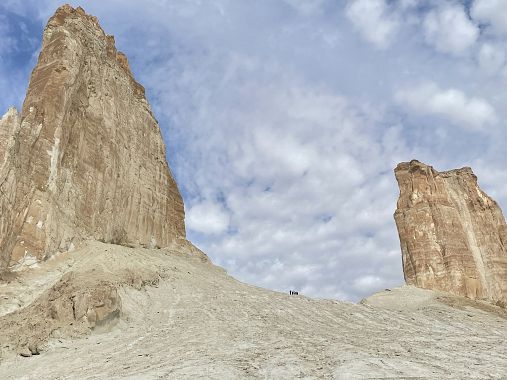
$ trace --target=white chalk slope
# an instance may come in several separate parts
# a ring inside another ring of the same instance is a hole
[[[499,379],[507,377],[507,313],[500,308],[410,287],[405,287],[380,293],[359,304],[328,300],[314,300],[303,296],[291,296],[242,284],[184,245],[163,250],[132,249],[93,242],[76,252],[65,254],[0,285],[0,333],[0,343],[5,346],[7,321],[30,310],[31,306],[66,273],[85,274],[88,281],[100,283],[104,275],[113,280],[121,299],[121,316],[87,334],[51,338],[42,346],[40,355],[26,358],[4,349],[0,365],[1,379],[112,379],[209,378],[216,379],[263,378],[278,379],[311,378],[361,379],[368,378],[488,378]],[[142,276],[150,277],[143,286]],[[31,335],[31,330],[17,333]]]

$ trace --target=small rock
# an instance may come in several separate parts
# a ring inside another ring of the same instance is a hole
[[[32,354],[28,347],[25,346],[19,349],[18,350],[18,354],[23,357],[31,357],[32,355]]]
[[[31,355],[39,355],[40,353],[39,349],[38,347],[34,345],[35,346],[30,345],[29,348],[29,352],[30,350]]]

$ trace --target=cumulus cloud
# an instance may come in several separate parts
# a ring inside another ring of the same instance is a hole
[[[462,4],[447,4],[447,3],[430,11],[426,16],[423,23],[425,36],[426,41],[433,46],[439,51],[456,55],[462,55],[476,42],[479,35],[479,29],[468,17]]]
[[[224,194],[224,200],[231,215],[231,233],[213,240],[211,252],[215,260],[246,281],[280,290],[291,288],[318,296],[346,294],[348,299],[354,299],[365,290],[354,286],[351,280],[362,273],[359,263],[367,259],[377,263],[374,272],[391,284],[401,281],[400,262],[392,213],[397,192],[390,168],[394,166],[393,151],[403,151],[403,139],[377,139],[372,131],[377,116],[324,89],[283,76],[280,72],[276,83],[257,83],[248,87],[248,105],[226,114],[213,104],[208,104],[204,116],[222,125],[235,125],[234,130],[213,130],[217,140],[203,137],[194,139],[195,149],[205,149],[206,162],[199,162],[197,171],[192,171],[200,180],[199,187]],[[220,177],[216,177],[212,156],[223,157]],[[202,132],[206,121],[198,118],[195,122]],[[326,294],[319,290],[318,283],[326,284]],[[378,248],[375,242],[383,241],[387,250]],[[388,255],[393,250],[397,255]]]
[[[478,52],[478,59],[479,67],[487,73],[490,74],[494,74],[501,70],[504,67],[506,59],[506,54],[505,47],[498,44],[484,43],[480,48]]]
[[[490,28],[494,33],[501,34],[507,33],[507,2],[503,0],[475,0],[471,7],[471,14],[474,19]]]
[[[384,281],[380,277],[371,275],[364,275],[354,280],[353,286],[357,289],[362,293],[370,293],[382,287]]]
[[[377,290],[402,284],[401,255],[393,217],[398,191],[392,170],[398,162],[418,158],[442,170],[468,165],[473,167],[483,188],[507,205],[507,183],[504,165],[506,129],[501,127],[507,112],[502,106],[507,100],[498,72],[484,69],[501,66],[501,42],[493,36],[481,37],[460,54],[436,54],[434,48],[424,48],[424,20],[428,12],[442,9],[442,2],[414,0],[338,2],[334,0],[265,0],[167,1],[89,0],[83,7],[98,17],[107,32],[115,35],[118,47],[128,55],[135,77],[143,84],[168,146],[168,158],[186,203],[188,237],[210,255],[211,259],[242,281],[280,291],[295,289],[312,296],[357,300]],[[59,3],[55,0],[9,0],[0,4],[13,12],[32,28],[32,35],[39,40],[43,24]],[[17,57],[0,75],[1,102],[9,95],[14,81],[25,87],[32,65],[26,57]],[[22,77],[12,78],[13,67],[27,67]],[[371,43],[357,44],[358,32]],[[435,83],[427,89],[412,83]],[[438,118],[438,127],[426,119]],[[461,10],[456,1],[446,3]]]
[[[389,46],[391,42],[394,38],[399,28],[399,22],[394,13],[391,12],[385,0],[353,0],[348,3],[346,10],[346,15],[365,40],[371,43],[378,48],[383,49]]]
[[[194,204],[186,213],[186,224],[188,229],[205,234],[218,234],[223,233],[227,230],[229,223],[229,216],[220,204],[209,202]]]
[[[443,89],[433,83],[429,83],[396,92],[396,100],[400,103],[408,107],[411,111],[422,114],[439,115],[452,121],[457,125],[465,128],[480,129],[496,121],[496,114],[494,108],[489,104],[487,100],[467,95],[461,91],[453,88]]]

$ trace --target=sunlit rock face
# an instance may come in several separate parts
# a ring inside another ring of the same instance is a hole
[[[6,160],[6,154],[10,147],[14,142],[14,137],[20,124],[19,118],[19,114],[15,108],[10,108],[4,116],[0,120],[0,168],[3,166]]]
[[[495,302],[507,303],[507,226],[502,212],[497,203],[481,190],[477,183],[477,178],[469,167],[450,171],[440,172],[420,162],[415,161],[400,163],[395,170],[395,175],[399,185],[400,193],[394,218],[398,229],[401,246],[404,273],[407,284],[415,285],[422,288],[441,290],[475,299],[484,299]]]
[[[166,160],[165,146],[156,120],[145,97],[144,88],[134,79],[124,54],[116,50],[114,38],[105,34],[95,17],[88,15],[80,8],[74,9],[66,4],[58,9],[45,28],[40,56],[33,72],[21,114],[12,109],[0,120],[0,270],[20,268],[23,264],[30,265],[59,251],[70,251],[85,238],[134,246],[160,247],[168,245],[173,239],[185,236],[183,202]]]

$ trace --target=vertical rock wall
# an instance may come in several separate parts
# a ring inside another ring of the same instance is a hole
[[[469,167],[443,172],[438,172],[429,166],[414,160],[410,162],[400,163],[394,171],[401,191],[394,216],[399,234],[402,252],[403,268],[406,282],[422,288],[441,290],[475,299],[485,299],[495,302],[507,302],[507,226],[502,212],[497,203],[482,191],[477,184],[477,178]]]
[[[116,50],[114,38],[105,34],[95,17],[87,15],[81,8],[74,9],[66,4],[58,9],[45,28],[40,56],[32,75],[20,117],[12,109],[0,122],[0,181],[0,269],[13,268],[40,260],[58,251],[72,250],[83,239],[94,239],[126,245],[154,247],[168,245],[174,238],[185,237],[183,202],[167,163],[165,147],[159,128],[144,94],[144,88],[133,78],[126,56]]]

